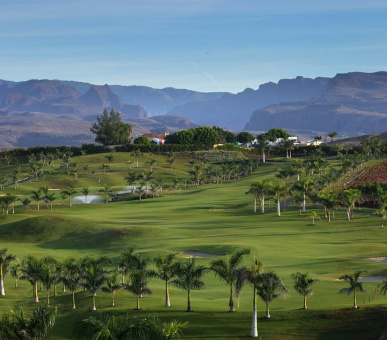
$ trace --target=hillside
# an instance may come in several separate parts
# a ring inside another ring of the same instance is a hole
[[[371,73],[357,73],[339,74],[330,80],[324,94],[318,98],[314,98],[302,101],[284,102],[261,109],[255,111],[244,129],[251,130],[268,130],[274,126],[288,129],[311,130],[326,132],[336,131],[340,134],[354,135],[359,134],[369,134],[387,131],[387,73],[383,72]]]

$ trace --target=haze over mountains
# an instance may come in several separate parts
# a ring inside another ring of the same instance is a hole
[[[301,77],[281,80],[277,83],[265,83],[256,90],[248,89],[236,94],[220,92],[214,93],[205,93],[175,88],[155,89],[143,86],[97,85],[71,81],[45,80],[31,80],[23,82],[0,80],[0,147],[43,145],[76,145],[93,142],[93,136],[89,130],[91,124],[102,112],[103,108],[119,110],[122,114],[123,120],[133,125],[135,136],[148,132],[171,132],[201,125],[215,125],[234,130],[265,131],[273,127],[280,127],[305,134],[325,133],[336,130],[339,134],[357,135],[387,131],[387,72],[376,73],[357,73],[339,74],[332,78],[320,78],[310,79]]]

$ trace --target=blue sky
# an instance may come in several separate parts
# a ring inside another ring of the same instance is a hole
[[[101,84],[144,85],[159,88],[168,87],[185,88],[202,91],[223,91],[238,92],[248,87],[256,89],[262,83],[283,78],[328,76],[353,71],[373,72],[387,69],[387,1],[373,0],[194,0],[112,0],[108,1],[56,0],[13,0],[0,2],[0,79],[20,81],[35,78],[74,80]]]

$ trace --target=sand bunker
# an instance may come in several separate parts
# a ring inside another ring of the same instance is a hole
[[[372,258],[368,258],[364,260],[378,262],[387,263],[387,257],[374,257]]]
[[[223,255],[207,253],[196,251],[181,251],[182,254],[187,255],[188,255],[187,258],[209,258],[222,256]]]

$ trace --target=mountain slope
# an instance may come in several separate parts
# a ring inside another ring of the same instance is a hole
[[[387,131],[387,72],[367,73],[362,73],[339,74],[329,81],[326,92],[319,98],[315,98],[303,101],[281,103],[277,105],[271,105],[255,111],[244,129],[251,130],[267,130],[275,126],[287,129],[312,130],[325,132],[334,131],[348,135],[369,134]]]

